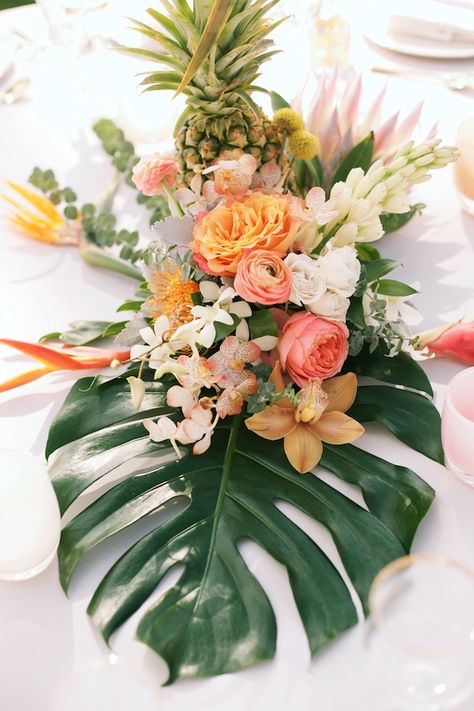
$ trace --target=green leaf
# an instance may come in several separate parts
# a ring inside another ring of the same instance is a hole
[[[214,0],[214,2],[198,45],[195,49],[191,60],[175,93],[180,94],[192,80],[196,73],[217,43],[220,35],[228,20],[234,5],[233,0]]]
[[[383,213],[379,216],[385,233],[387,234],[401,228],[409,222],[413,218],[415,214],[420,213],[427,206],[422,203],[418,203],[412,206],[408,212],[399,214],[395,213]]]
[[[121,305],[121,306],[117,308],[117,312],[128,311],[133,311],[135,312],[139,311],[141,307],[144,302],[142,301],[134,300],[130,300],[125,302]]]
[[[370,244],[358,243],[355,245],[357,252],[358,256],[361,261],[368,261],[377,260],[381,258],[380,252]]]
[[[118,335],[125,327],[128,321],[123,321],[119,322],[110,323],[103,333],[103,338],[107,338]]]
[[[418,293],[417,290],[404,283],[395,280],[387,279],[383,279],[378,281],[378,285],[377,289],[378,293],[389,296],[400,297],[409,296]]]
[[[69,329],[60,334],[60,340],[66,344],[76,346],[85,345],[104,338],[104,332],[110,327],[111,323],[106,321],[76,321],[69,324]]]
[[[365,264],[365,273],[366,279],[369,284],[397,268],[401,263],[395,260],[389,259],[375,259],[377,260],[372,260]]]
[[[358,144],[347,154],[338,167],[335,173],[332,181],[332,185],[341,181],[345,181],[349,173],[352,169],[360,167],[366,172],[372,163],[374,147],[374,138],[372,133],[371,133]]]
[[[40,337],[39,342],[42,343],[40,342],[56,341],[60,339],[61,333],[60,331],[55,331],[57,332],[52,332],[45,334],[44,335]]]
[[[421,366],[407,353],[401,352],[393,357],[388,357],[380,345],[370,354],[367,344],[358,355],[347,359],[344,365],[344,372],[353,372],[360,376],[365,376],[393,384],[405,386],[425,393],[432,397],[433,391],[429,380]]]
[[[430,399],[422,395],[406,390],[385,386],[363,386],[358,388],[356,400],[348,414],[359,422],[368,422],[377,421],[382,424],[404,443],[437,462],[444,464],[443,451],[441,441],[441,420],[438,411]]]
[[[366,328],[366,325],[363,307],[362,300],[361,298],[351,298],[350,305],[347,314],[347,319],[348,321],[362,329]]]
[[[211,448],[202,458],[188,453],[178,461],[168,445],[151,443],[143,426],[143,418],[163,415],[166,384],[147,383],[145,411],[133,413],[128,385],[121,377],[110,381],[101,378],[93,388],[91,377],[76,383],[52,427],[48,449],[61,448],[50,470],[62,512],[89,487],[127,462],[128,476],[107,491],[96,489],[93,502],[65,526],[59,550],[60,576],[65,590],[82,558],[97,546],[151,514],[167,508],[167,521],[155,519],[155,524],[111,568],[94,594],[87,612],[106,640],[147,601],[167,572],[179,564],[182,570],[176,583],[141,617],[137,637],[165,658],[170,671],[168,684],[180,678],[206,676],[234,671],[274,655],[276,643],[276,620],[268,597],[241,557],[237,543],[250,538],[287,569],[294,598],[313,654],[358,620],[350,593],[334,562],[327,557],[316,542],[275,505],[275,501],[291,504],[326,528],[334,542],[341,562],[366,611],[370,584],[381,567],[404,554],[433,498],[433,491],[410,470],[398,467],[351,446],[325,448],[321,465],[361,490],[368,511],[316,476],[297,474],[287,462],[281,442],[268,442],[249,432],[236,417],[225,421],[214,434]]]
[[[324,176],[323,167],[320,160],[318,156],[314,156],[311,160],[305,162],[311,174],[312,180],[313,181],[312,186],[317,187],[322,187],[324,180]]]
[[[264,336],[278,336],[278,327],[274,317],[269,310],[264,309],[254,312],[248,320],[251,336],[252,339]]]
[[[290,105],[281,95],[274,91],[271,91],[271,102],[272,108],[274,112],[282,108],[290,108]]]
[[[233,324],[231,325],[220,322],[214,322],[214,325],[216,333],[214,343],[218,343],[228,335],[234,332],[241,320],[239,317],[234,314],[231,314],[233,320]]]
[[[122,377],[109,379],[103,376],[81,378],[72,387],[61,409],[50,427],[45,453],[48,458],[53,452],[67,444],[100,430],[110,425],[133,420],[155,409],[165,407],[167,386],[164,382],[147,381],[145,395],[139,414],[135,411],[132,403],[129,386]]]
[[[371,511],[396,534],[407,552],[408,552],[419,524],[429,509],[435,495],[434,490],[410,469],[393,464],[351,445],[335,446],[325,445],[321,465],[352,485],[358,485],[361,489],[364,500]]]

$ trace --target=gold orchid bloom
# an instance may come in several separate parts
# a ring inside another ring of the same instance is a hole
[[[24,204],[6,195],[0,196],[8,205],[14,208],[12,212],[5,216],[6,220],[27,237],[51,244],[64,245],[78,244],[80,227],[79,221],[67,221],[56,208],[52,201],[44,196],[16,183],[7,181],[8,186],[24,199]]]
[[[353,372],[323,381],[313,379],[298,393],[296,404],[286,396],[275,403],[245,420],[246,426],[258,435],[269,440],[284,439],[284,450],[291,465],[300,473],[309,472],[321,459],[323,448],[322,442],[334,445],[351,443],[363,434],[364,428],[355,420],[344,414],[354,402],[357,390],[357,378]],[[279,362],[277,362],[269,379],[275,386],[275,393],[284,393],[285,387]]]

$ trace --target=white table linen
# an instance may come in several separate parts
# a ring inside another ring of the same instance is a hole
[[[305,636],[291,593],[286,570],[252,543],[242,545],[243,556],[271,599],[279,622],[276,660],[230,675],[176,684],[162,689],[156,706],[163,711],[205,710],[250,711],[314,711],[386,711],[373,696],[365,648],[366,628],[360,623],[311,661]],[[107,652],[84,611],[94,589],[125,543],[135,539],[147,524],[95,550],[76,573],[68,601],[59,586],[56,563],[38,578],[19,584],[0,583],[0,708],[6,711],[47,711],[47,698],[65,671]],[[74,319],[115,319],[115,308],[132,292],[133,284],[125,278],[86,266],[73,248],[53,248],[22,238],[2,223],[0,242],[0,336],[35,341],[44,333],[64,328]],[[402,231],[386,238],[377,245],[385,256],[399,259],[405,266],[398,274],[405,282],[421,281],[422,292],[415,302],[424,315],[423,328],[463,315],[474,319],[474,219],[461,212],[449,168],[417,188],[413,198],[428,205],[422,217],[417,217]],[[34,165],[54,168],[60,181],[75,188],[83,201],[94,200],[113,173],[84,117],[76,125],[70,116],[54,115],[39,94],[37,98],[0,109],[0,177],[24,183]],[[441,466],[404,446],[380,427],[370,425],[360,444],[364,449],[411,468],[437,489],[436,499],[415,540],[414,550],[438,552],[458,559],[474,567],[474,493]],[[41,456],[49,426],[74,379],[70,374],[55,374],[0,397],[0,446],[27,449]],[[420,99],[425,101],[422,121],[425,132],[437,118],[444,141],[452,143],[457,123],[474,114],[473,96],[456,94],[432,85],[394,79],[389,86],[387,103],[407,111]],[[155,677],[164,680],[167,672],[161,660],[133,639],[139,612],[114,637],[113,648],[126,659],[139,659]],[[298,48],[269,66],[260,82],[289,97],[302,74]],[[295,521],[329,553],[347,581],[334,545],[324,528],[298,511],[285,507]],[[441,408],[446,382],[463,367],[450,361],[430,361],[425,366],[436,390],[436,404]],[[9,24],[37,29],[37,7],[0,13],[0,31]],[[125,190],[119,201],[123,226],[146,225],[146,217],[139,220],[132,193]],[[11,351],[1,348],[1,380],[29,365]],[[110,76],[110,108],[115,110],[113,94],[121,90],[120,72],[127,65],[131,74],[139,70],[133,60],[121,57],[114,76]],[[356,56],[365,67],[396,59],[386,52],[376,55],[355,40]],[[360,494],[322,470],[317,474],[361,503]],[[367,75],[366,92],[371,95],[382,84],[380,78]],[[152,599],[172,584],[175,573],[161,584]],[[283,32],[280,37],[291,46],[291,37]],[[425,61],[416,66],[433,67]]]

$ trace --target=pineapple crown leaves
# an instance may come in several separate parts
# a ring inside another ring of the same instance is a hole
[[[157,43],[157,50],[122,47],[121,50],[145,57],[168,67],[167,71],[148,71],[142,82],[145,91],[166,90],[185,93],[188,104],[195,110],[212,115],[226,115],[233,110],[233,102],[244,103],[253,112],[255,107],[248,94],[253,91],[262,91],[254,83],[258,77],[260,65],[278,52],[271,49],[273,42],[266,36],[286,18],[271,23],[265,20],[265,14],[281,0],[195,0],[192,10],[185,0],[162,0],[162,5],[168,15],[150,8],[146,11],[160,27],[156,28],[137,20],[131,20],[135,29]]]

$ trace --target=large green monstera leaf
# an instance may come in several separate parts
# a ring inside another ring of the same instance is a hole
[[[289,466],[280,443],[268,442],[249,432],[239,417],[226,419],[215,434],[211,448],[203,457],[186,453],[178,460],[168,446],[150,442],[142,419],[173,413],[165,404],[166,385],[149,381],[142,411],[132,410],[128,385],[123,377],[111,380],[84,378],[75,384],[51,429],[46,453],[56,452],[50,473],[63,512],[92,484],[126,464],[128,473],[97,493],[96,499],[64,527],[59,553],[61,583],[66,590],[77,565],[88,551],[147,516],[167,506],[172,516],[141,537],[112,567],[94,593],[87,612],[106,639],[150,598],[165,575],[177,565],[182,570],[177,582],[141,617],[137,637],[162,656],[169,666],[169,683],[181,678],[207,676],[233,671],[274,656],[277,630],[275,616],[267,596],[239,552],[239,542],[249,538],[287,568],[290,584],[313,654],[358,620],[349,589],[335,566],[319,546],[276,505],[285,501],[321,523],[330,533],[353,586],[366,610],[368,590],[374,577],[384,565],[408,551],[417,527],[433,501],[434,491],[411,470],[389,463],[354,446],[325,446],[321,466],[360,490],[367,508],[362,507],[313,474],[301,476]],[[443,461],[439,438],[439,417],[429,398],[419,392],[371,385],[361,387],[351,413],[361,420],[379,420],[402,440],[436,460]],[[416,377],[421,391],[430,389],[421,372]],[[413,368],[408,379],[413,383]]]

